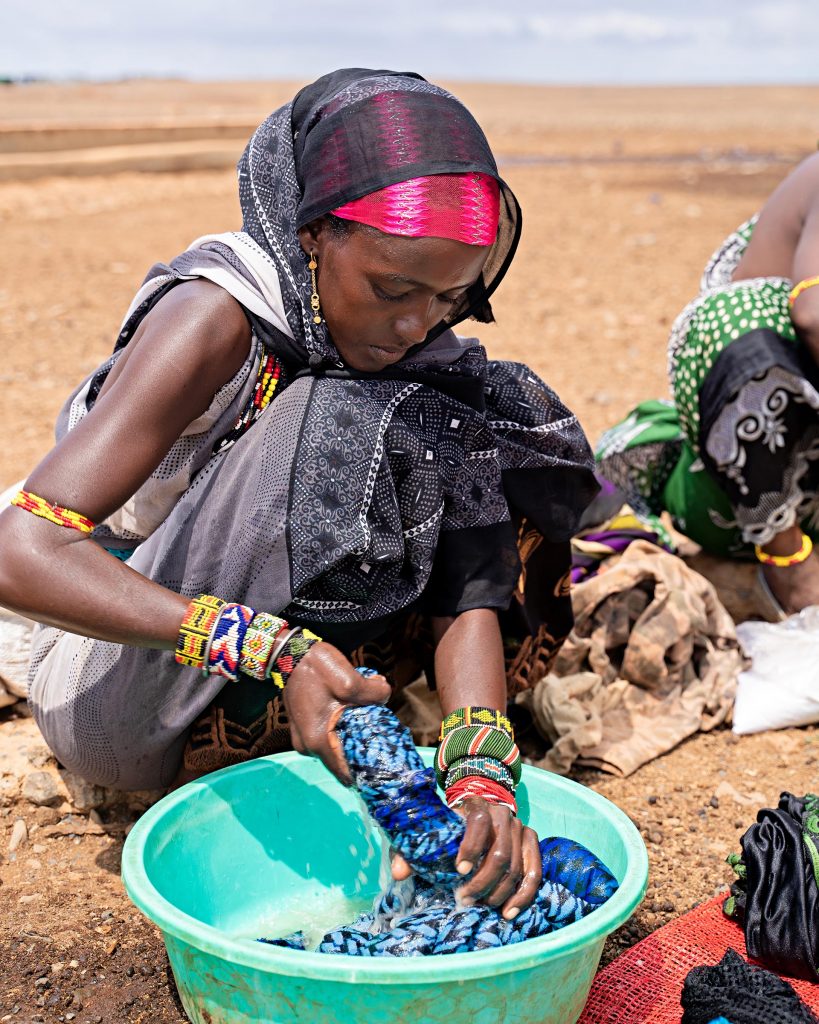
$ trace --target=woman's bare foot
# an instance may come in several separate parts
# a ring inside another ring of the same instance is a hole
[[[787,614],[792,614],[812,605],[819,605],[819,557],[815,551],[803,562],[785,567],[763,564],[762,569],[765,580],[773,595]]]

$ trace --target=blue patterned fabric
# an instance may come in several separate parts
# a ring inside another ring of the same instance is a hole
[[[378,705],[345,709],[337,729],[352,777],[372,817],[385,831],[393,848],[411,864],[415,875],[404,881],[391,883],[370,912],[324,936],[317,949],[321,953],[381,957],[437,955],[498,947],[546,934],[579,920],[595,910],[617,890],[619,884],[608,869],[588,850],[572,840],[554,837],[540,841],[544,878],[534,903],[512,921],[506,921],[496,909],[483,904],[467,907],[458,906],[454,890],[467,879],[455,870],[455,858],[465,831],[464,819],[448,808],[437,795],[434,770],[425,768],[408,731],[388,709]],[[305,950],[306,938],[300,931],[280,939],[258,940],[278,946]]]

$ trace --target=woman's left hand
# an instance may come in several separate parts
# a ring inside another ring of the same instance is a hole
[[[480,863],[474,876],[458,890],[461,901],[481,901],[500,909],[504,918],[511,920],[532,903],[540,886],[542,878],[542,865],[537,834],[525,825],[505,807],[474,797],[464,801],[456,810],[466,819],[466,833],[459,849],[456,869],[466,876]]]
[[[482,901],[501,910],[503,917],[510,921],[533,902],[542,881],[542,865],[537,834],[526,826],[505,807],[474,797],[464,801],[456,810],[466,819],[466,832],[459,849],[456,869],[466,876],[480,863],[474,876],[458,890],[459,899],[465,903]],[[408,877],[412,870],[402,857],[394,857],[391,874],[397,880]]]

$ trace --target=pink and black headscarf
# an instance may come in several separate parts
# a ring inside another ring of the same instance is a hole
[[[326,76],[302,90],[291,104],[275,112],[256,130],[238,166],[244,230],[272,256],[282,287],[288,322],[297,340],[302,340],[312,365],[338,360],[324,324],[313,325],[308,303],[310,289],[306,258],[298,242],[297,229],[326,213],[368,224],[388,233],[416,236],[433,235],[491,247],[481,279],[467,291],[460,303],[428,335],[425,344],[467,317],[490,323],[493,318],[488,300],[508,269],[520,238],[521,214],[516,198],[500,177],[486,137],[468,110],[448,92],[411,73],[347,69]]]
[[[335,217],[368,225],[386,233],[406,237],[437,237],[477,246],[492,246],[496,240],[499,221],[500,188],[495,178],[478,172],[462,172],[455,174],[438,174],[423,176],[389,185],[332,211]]]

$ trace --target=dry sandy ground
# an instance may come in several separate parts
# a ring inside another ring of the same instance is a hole
[[[723,236],[753,212],[794,162],[815,149],[819,134],[818,89],[547,89],[456,86],[486,128],[525,213],[521,251],[494,304],[498,323],[479,332],[493,355],[528,361],[578,414],[592,439],[641,398],[666,394],[664,342],[672,319],[695,290],[703,264]],[[239,227],[236,191],[231,170],[93,175],[0,182],[0,380],[2,384],[0,486],[18,480],[49,448],[54,417],[67,392],[109,352],[119,319],[150,263],[174,256],[199,234]],[[117,876],[122,835],[135,810],[122,803],[101,809],[95,824],[83,818],[52,833],[71,805],[35,808],[19,794],[20,775],[43,767],[44,757],[28,720],[0,711],[0,881],[4,911],[0,932],[0,1020],[124,1020],[164,1023],[182,1019],[158,937],[126,900]],[[709,895],[730,879],[724,859],[761,804],[774,802],[782,788],[802,794],[814,785],[819,732],[809,729],[735,740],[727,731],[698,737],[624,781],[584,772],[581,780],[617,802],[638,823],[649,843],[651,878],[647,900],[634,919],[609,944],[606,957]],[[56,129],[72,128],[77,146],[106,145],[139,128],[153,145],[219,136],[233,161],[241,149],[240,134],[292,91],[287,85],[199,85],[140,82],[107,87],[33,87],[0,91],[0,157],[21,145],[19,129],[34,122],[56,131],[38,144],[41,153],[67,145]],[[12,854],[7,847],[17,818],[25,819],[30,835]]]

